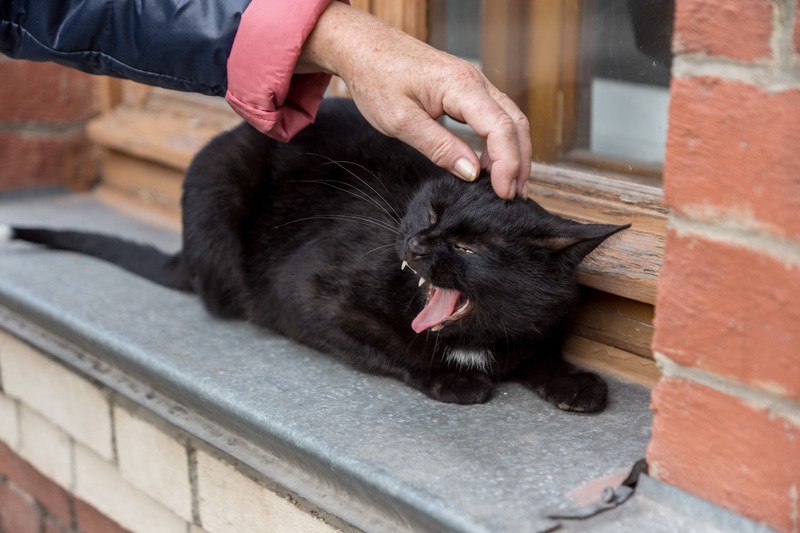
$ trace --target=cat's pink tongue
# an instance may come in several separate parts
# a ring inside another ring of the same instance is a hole
[[[460,292],[456,290],[445,289],[436,287],[434,293],[425,307],[415,318],[412,323],[412,328],[416,333],[420,333],[425,330],[433,326],[440,324],[453,314],[457,301],[460,296]]]

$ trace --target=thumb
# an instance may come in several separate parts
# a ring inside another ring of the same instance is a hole
[[[480,171],[480,166],[477,155],[468,145],[423,111],[419,110],[419,119],[411,122],[413,126],[402,130],[396,137],[418,150],[438,166],[447,170],[466,181],[475,181]]]

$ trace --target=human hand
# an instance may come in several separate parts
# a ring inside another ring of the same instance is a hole
[[[481,166],[491,171],[492,186],[499,197],[513,199],[517,194],[525,198],[530,167],[531,144],[528,120],[511,99],[493,86],[479,70],[469,63],[432,47],[362,11],[335,1],[323,13],[304,45],[297,72],[321,70],[340,76],[346,83],[356,104],[366,119],[382,133],[399,139],[419,150],[436,164],[469,181],[476,179]],[[435,120],[444,115],[466,124],[487,141],[480,160],[469,146]]]

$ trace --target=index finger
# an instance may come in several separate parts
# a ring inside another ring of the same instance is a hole
[[[515,123],[516,127],[519,146],[520,166],[520,173],[517,179],[517,192],[523,197],[527,196],[527,184],[531,170],[532,148],[530,124],[527,118],[512,99],[489,83],[488,87],[491,95],[506,112],[511,116]]]
[[[474,91],[470,94],[462,94],[454,100],[455,105],[448,106],[446,101],[443,109],[448,115],[469,125],[477,134],[486,139],[486,151],[491,162],[491,176],[493,188],[499,197],[512,200],[517,193],[517,180],[520,174],[521,163],[519,140],[515,121],[489,93],[484,86],[478,91]]]

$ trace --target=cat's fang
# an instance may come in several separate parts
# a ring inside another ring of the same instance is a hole
[[[444,325],[443,324],[439,324],[428,328],[431,330],[429,331],[437,332],[443,329]]]
[[[423,277],[420,277],[420,279],[418,285],[419,286],[421,287],[426,281]]]
[[[404,260],[402,263],[401,267],[401,271],[405,269],[405,268],[409,268],[414,274],[417,274],[416,270],[407,263],[408,262]]]

